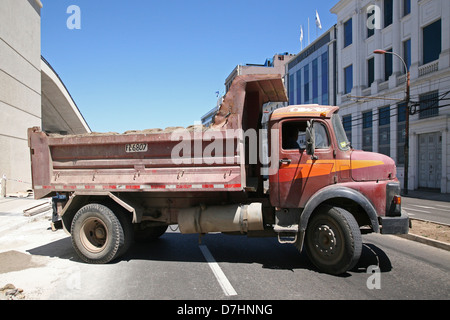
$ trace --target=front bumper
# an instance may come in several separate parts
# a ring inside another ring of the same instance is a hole
[[[398,217],[379,217],[379,221],[381,226],[381,233],[384,234],[392,234],[396,235],[399,234],[408,234],[409,232],[410,222],[408,214],[404,211],[402,211],[400,216]]]

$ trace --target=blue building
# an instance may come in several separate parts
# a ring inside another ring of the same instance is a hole
[[[337,30],[336,25],[327,31],[316,40],[295,56],[287,65],[287,83],[289,102],[290,105],[310,104],[331,105],[336,105],[337,79],[336,57],[337,51],[336,43],[337,35]]]

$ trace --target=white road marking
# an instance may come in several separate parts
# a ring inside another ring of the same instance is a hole
[[[425,213],[429,213],[431,212],[427,211],[416,209],[405,207],[403,207],[404,209],[408,211],[408,210],[420,212]]]
[[[438,210],[443,211],[450,212],[450,206],[439,205],[435,205],[440,208],[435,208]],[[445,208],[447,209],[442,209]]]
[[[215,276],[226,296],[233,296],[237,295],[237,293],[234,289],[231,284],[214,258],[209,250],[206,245],[199,245],[199,247]]]
[[[426,209],[436,209],[433,207],[426,206],[420,205],[418,205],[412,204],[413,206]]]

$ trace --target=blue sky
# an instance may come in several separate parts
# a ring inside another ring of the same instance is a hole
[[[336,23],[336,16],[328,11],[338,0],[322,0],[318,1],[300,0],[271,1],[259,0],[224,1],[188,0],[155,1],[149,0],[42,0],[44,6],[41,12],[41,52],[62,79],[92,130],[100,132],[135,130],[191,125],[216,104],[216,91],[224,92],[224,81],[237,64],[262,63],[276,53],[287,52],[297,54],[300,50],[300,25],[304,30],[303,48],[308,43],[307,24],[310,18],[310,37],[312,42],[316,37],[315,10],[319,12],[324,32]],[[72,16],[66,10],[71,4],[80,7],[81,29],[67,29],[67,20]]]

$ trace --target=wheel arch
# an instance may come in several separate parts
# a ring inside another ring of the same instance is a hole
[[[379,233],[380,229],[377,212],[371,202],[361,193],[356,190],[350,188],[339,186],[331,186],[323,188],[319,191],[309,200],[301,214],[299,228],[302,233],[305,232],[310,218],[317,208],[324,204],[327,204],[345,209],[353,215],[360,226],[362,225],[369,224],[372,228],[373,232]]]
[[[80,193],[82,194],[76,192],[70,197],[61,214],[61,218],[63,222],[63,226],[65,231],[70,234],[72,221],[76,213],[83,207],[88,204],[93,203],[97,203],[102,204],[108,207],[112,210],[114,209],[113,206],[118,206],[124,209],[125,212],[129,212],[132,216],[132,222],[137,224],[141,217],[138,215],[135,209],[113,194],[109,192],[102,193],[88,194]]]

